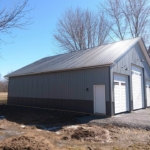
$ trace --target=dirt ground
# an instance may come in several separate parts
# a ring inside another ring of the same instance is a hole
[[[77,118],[83,117],[85,115],[81,114],[48,110],[28,108],[10,106],[4,105],[0,105],[0,150],[55,150],[101,150],[150,150],[150,130],[138,129],[129,128],[125,127],[120,127],[110,124],[97,125],[88,123],[80,124],[77,122]]]

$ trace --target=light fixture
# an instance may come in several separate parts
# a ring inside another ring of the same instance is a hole
[[[139,61],[144,62],[144,59],[137,58],[137,61],[141,60]]]
[[[129,68],[124,69],[127,71],[129,71]]]
[[[129,71],[129,69],[126,64],[125,66],[120,67],[123,69],[124,67],[126,71]]]

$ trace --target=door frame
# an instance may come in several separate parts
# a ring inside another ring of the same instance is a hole
[[[147,96],[147,91],[146,87],[147,89],[146,85],[147,87],[147,82],[150,82],[150,80],[149,79],[145,79],[145,85],[146,97],[146,107],[149,108],[150,108],[150,106],[148,106],[147,101],[148,101]]]
[[[94,102],[93,100],[94,104],[93,106],[94,112],[94,114],[101,114],[106,115],[106,88],[105,84],[99,84],[97,85],[93,85],[93,98]],[[105,113],[97,113],[95,112],[96,108],[95,107],[96,101],[95,94],[95,90],[96,86],[104,86],[105,91],[104,95],[105,93]]]
[[[114,86],[115,88],[114,83],[114,79],[115,75],[117,75],[124,76],[126,79],[126,93],[127,107],[127,111],[126,112],[129,112],[130,110],[130,104],[131,106],[130,97],[130,89],[129,85],[130,85],[129,79],[129,75],[119,73],[115,72],[113,74],[113,95],[114,109],[114,115],[119,114],[119,113],[115,113],[115,93]],[[120,113],[124,113],[125,112],[120,112]]]
[[[133,104],[132,108],[133,106],[132,110],[135,111],[141,109],[143,109],[145,106],[145,100],[146,94],[146,90],[145,85],[146,87],[146,81],[145,80],[143,67],[139,66],[135,64],[131,63],[131,84],[132,98]],[[134,109],[134,105],[133,94],[133,87],[132,74],[132,67],[135,67],[140,69],[142,74],[141,75],[141,83],[142,81],[141,85],[142,93],[141,92],[142,96],[142,106],[143,104],[142,108],[136,109]]]

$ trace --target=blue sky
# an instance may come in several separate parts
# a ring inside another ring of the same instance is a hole
[[[0,39],[1,39],[7,42],[7,44],[6,44],[2,42],[0,44],[0,68],[1,80],[4,75],[5,75],[12,71],[14,71],[41,58],[53,55],[56,55],[59,49],[59,48],[54,45],[53,42],[53,34],[55,31],[55,27],[58,20],[65,11],[66,9],[71,7],[74,8],[79,7],[84,8],[88,8],[93,11],[97,10],[98,3],[102,0],[39,0],[37,1],[33,0],[29,0],[28,6],[35,9],[30,12],[30,16],[33,17],[32,22],[33,22],[29,27],[28,25],[28,30],[13,29],[12,32],[12,36],[0,34]],[[0,8],[7,7],[5,8],[10,8],[17,0],[1,0],[1,4]]]

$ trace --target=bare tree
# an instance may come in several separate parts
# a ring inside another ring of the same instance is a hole
[[[104,16],[108,18],[106,22],[105,20],[105,25],[109,27],[111,32],[109,34],[111,38],[115,41],[118,40],[122,40],[130,38],[141,37],[143,37],[144,41],[145,41],[146,45],[149,45],[150,27],[149,29],[150,23],[150,5],[149,0],[105,0],[105,2],[104,4],[100,4],[100,12],[106,15]]]
[[[109,27],[104,24],[105,19],[103,15],[100,15],[100,16],[92,12],[91,12],[87,9],[88,10],[83,10],[79,8],[78,8],[74,10],[72,8],[67,10],[59,21],[58,21],[56,29],[56,33],[53,36],[55,40],[60,47],[66,51],[69,52],[77,51],[90,48],[104,44],[106,42],[108,33],[109,31]]]
[[[134,37],[139,37],[139,36],[143,37],[144,40],[147,46],[148,46],[150,41],[149,42],[150,34],[150,1],[148,0],[127,0],[125,7],[122,7],[123,13],[124,14],[126,19],[128,23],[128,27],[131,37],[136,38]]]
[[[8,80],[1,80],[0,83],[0,92],[8,92]]]
[[[3,33],[10,34],[11,32],[11,30],[9,29],[15,28],[24,29],[26,25],[28,25],[30,22],[30,18],[25,18],[25,14],[26,16],[28,12],[30,12],[31,9],[27,9],[28,5],[27,7],[28,0],[23,0],[22,3],[18,3],[14,4],[12,8],[8,10],[9,9],[3,8],[5,9],[0,10],[0,32]]]

